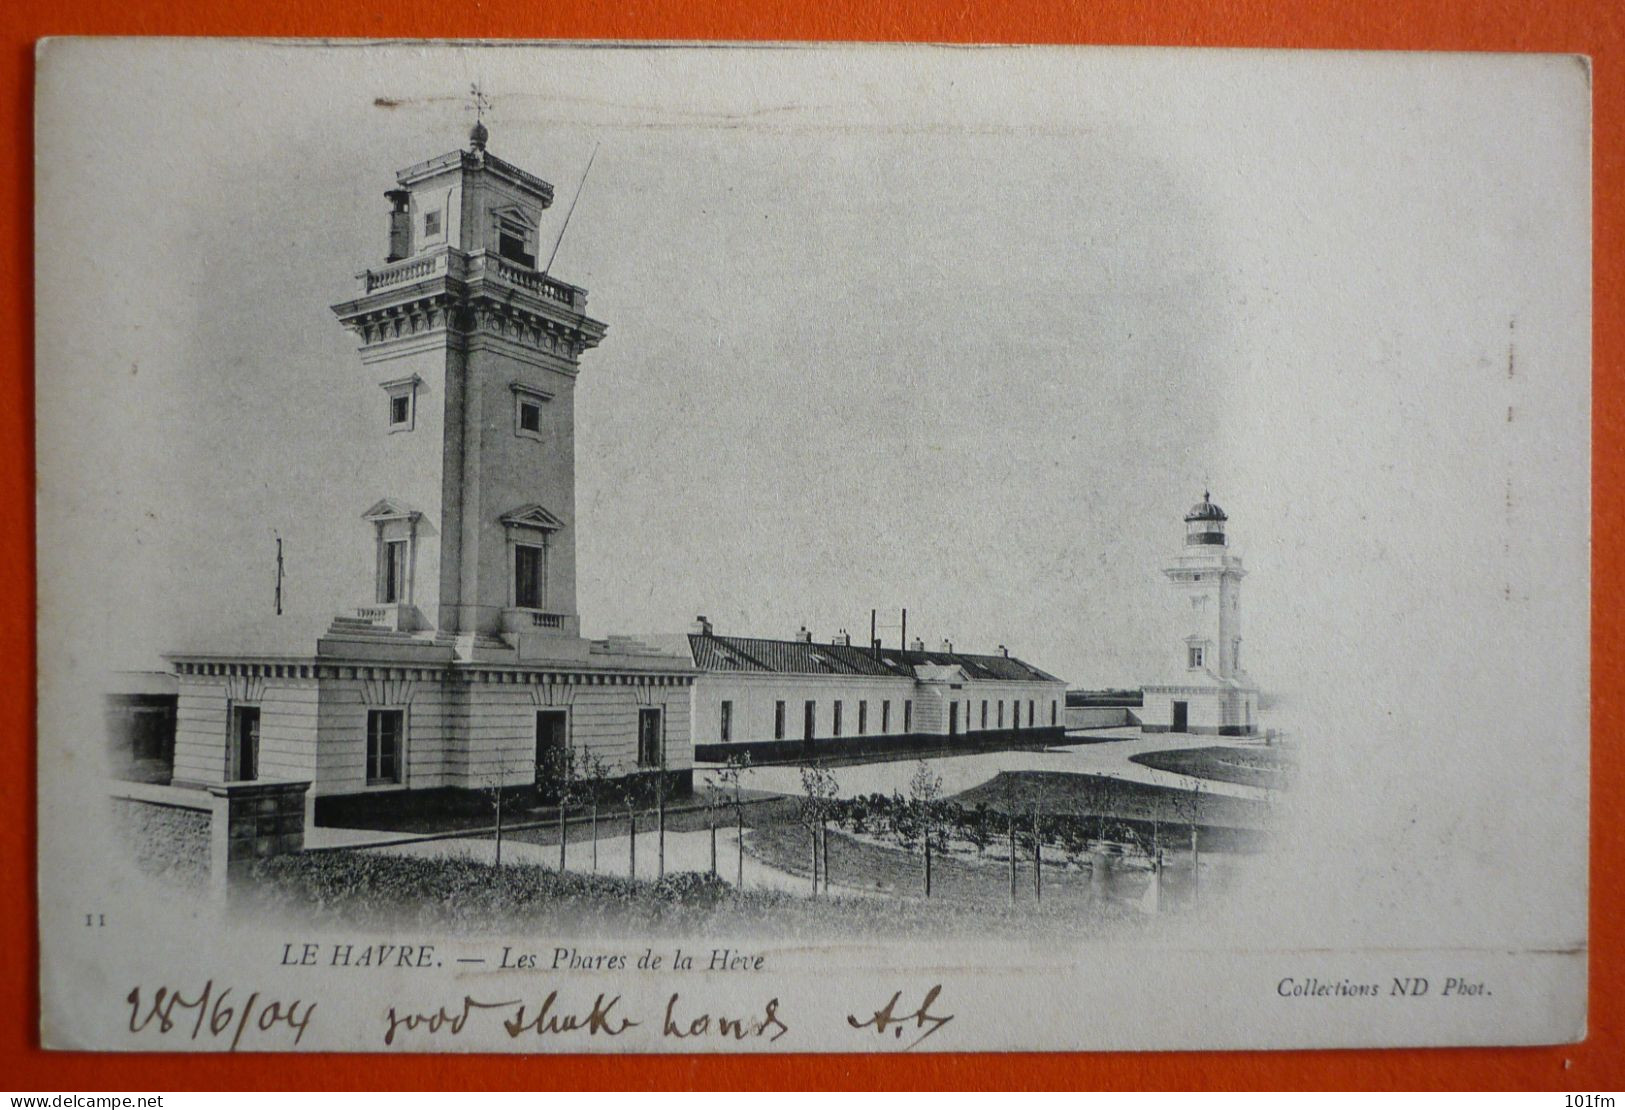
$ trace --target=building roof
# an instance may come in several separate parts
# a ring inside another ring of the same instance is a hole
[[[834,674],[882,677],[929,678],[941,668],[957,668],[973,681],[1057,682],[1061,680],[1015,657],[936,651],[906,651],[890,648],[870,649],[858,646],[698,634],[690,634],[688,638],[694,662],[702,671],[772,673],[806,675]]]
[[[1227,516],[1219,506],[1211,501],[1209,493],[1204,491],[1203,501],[1193,506],[1190,512],[1184,518],[1186,522],[1207,521],[1227,521]]]

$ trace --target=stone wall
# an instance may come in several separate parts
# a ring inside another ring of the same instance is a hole
[[[210,838],[211,816],[208,796],[202,794],[198,809],[161,804],[124,797],[113,797],[112,803],[115,826],[140,870],[155,877],[200,890],[208,885],[210,870]]]
[[[214,785],[201,789],[134,783],[118,784],[111,801],[116,824],[130,848],[134,865],[144,872],[186,887],[224,895],[233,879],[242,878],[257,860],[302,851],[307,820],[306,805],[308,781],[262,781]]]
[[[1138,725],[1139,719],[1134,710],[1127,707],[1089,707],[1067,706],[1065,710],[1065,724],[1067,729],[1089,729]]]

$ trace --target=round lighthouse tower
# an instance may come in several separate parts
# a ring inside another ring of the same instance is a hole
[[[1240,583],[1246,573],[1241,558],[1231,552],[1226,531],[1228,516],[1204,491],[1203,499],[1186,514],[1184,543],[1178,555],[1162,568],[1177,594],[1178,624],[1183,633],[1168,673],[1157,682],[1146,686],[1142,726],[1148,732],[1183,732],[1214,735],[1248,735],[1255,730],[1257,691],[1241,665]]]

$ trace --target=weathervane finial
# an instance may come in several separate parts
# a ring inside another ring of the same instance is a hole
[[[489,135],[488,130],[483,123],[483,112],[491,107],[491,101],[482,88],[479,81],[471,83],[470,90],[471,104],[476,112],[476,121],[470,133],[471,147],[477,151],[483,151]]]

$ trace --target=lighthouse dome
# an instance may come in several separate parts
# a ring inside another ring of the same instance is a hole
[[[1212,502],[1208,493],[1204,491],[1204,497],[1202,501],[1193,506],[1189,513],[1184,518],[1187,523],[1203,521],[1213,521],[1222,522],[1227,520],[1227,515],[1218,505]]]

